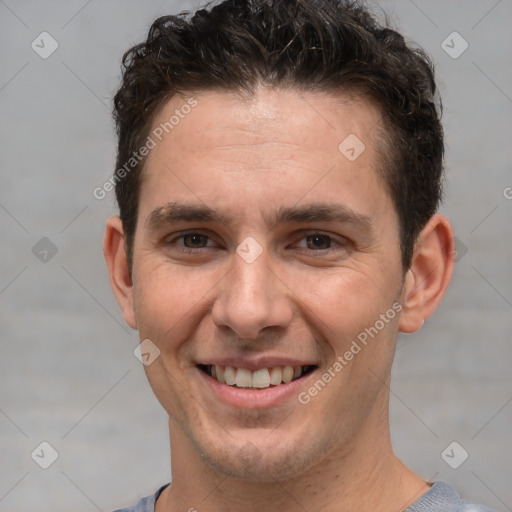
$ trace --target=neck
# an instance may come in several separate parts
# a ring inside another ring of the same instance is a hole
[[[387,421],[380,416],[376,424],[366,424],[349,445],[341,447],[327,455],[302,473],[288,480],[271,482],[248,481],[220,474],[205,464],[180,428],[170,419],[173,482],[162,494],[157,502],[156,512],[172,512],[178,510],[209,512],[254,512],[264,510],[271,512],[294,512],[298,510],[321,510],[325,512],[337,512],[344,510],[395,512],[405,509],[429,489],[429,485],[400,462],[392,450],[386,411],[382,411]]]

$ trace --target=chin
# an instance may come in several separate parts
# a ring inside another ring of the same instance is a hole
[[[266,442],[239,439],[238,442],[232,440],[223,447],[218,444],[211,444],[207,447],[203,444],[199,447],[202,460],[215,471],[227,476],[248,481],[272,483],[281,480],[289,480],[305,472],[322,458],[322,451],[320,446],[316,447],[304,442],[290,443],[289,439],[279,442],[266,433]]]

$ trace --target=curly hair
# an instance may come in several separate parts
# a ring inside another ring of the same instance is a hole
[[[114,116],[118,135],[117,170],[144,144],[158,110],[174,95],[211,90],[253,92],[258,85],[286,87],[303,91],[319,91],[365,98],[377,106],[382,117],[383,160],[379,169],[398,216],[403,270],[409,268],[416,238],[438,207],[442,197],[444,143],[441,116],[442,106],[436,88],[433,63],[425,52],[409,43],[395,30],[381,24],[361,1],[331,0],[226,0],[198,11],[160,17],[152,24],[146,41],[131,48],[123,56],[122,84],[114,98]],[[126,236],[125,242],[130,266],[132,262],[133,241],[137,220],[140,179],[145,160],[141,159],[131,171],[116,181],[116,196]]]

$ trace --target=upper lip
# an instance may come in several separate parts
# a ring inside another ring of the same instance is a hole
[[[290,366],[294,367],[303,366],[317,366],[314,362],[295,359],[296,358],[274,357],[267,356],[263,357],[253,358],[228,357],[205,359],[196,363],[199,365],[206,366],[210,365],[225,366],[231,366],[237,368],[242,368],[254,371],[259,369]]]

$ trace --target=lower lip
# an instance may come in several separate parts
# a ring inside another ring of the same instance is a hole
[[[298,396],[305,383],[311,376],[315,372],[313,371],[302,377],[293,381],[264,389],[253,388],[253,389],[240,388],[221,383],[198,368],[197,370],[202,380],[217,397],[223,402],[234,407],[242,409],[262,409],[274,407],[292,398]]]

